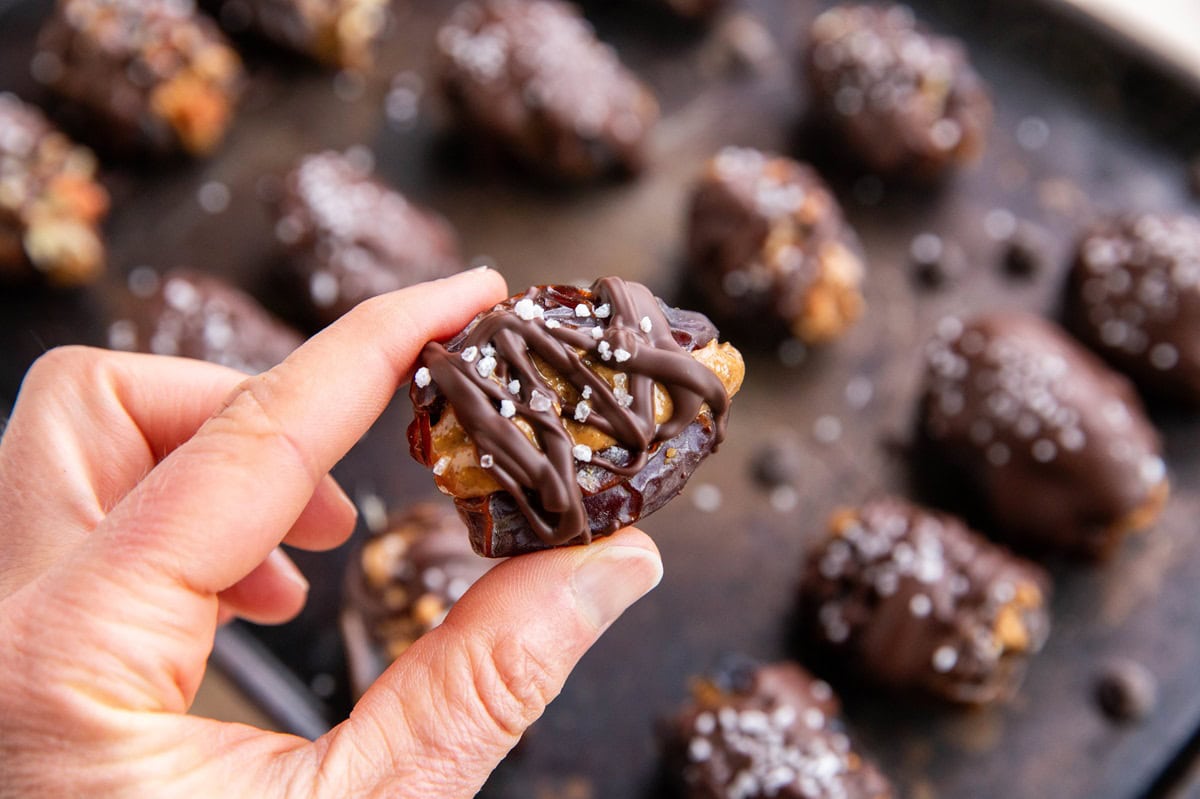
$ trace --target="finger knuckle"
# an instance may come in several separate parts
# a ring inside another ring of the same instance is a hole
[[[104,350],[78,345],[69,345],[50,349],[37,358],[29,369],[26,379],[27,384],[35,385],[60,383],[65,376],[74,377],[90,373],[103,363],[112,354]]]
[[[557,692],[547,667],[538,655],[518,637],[511,637],[475,647],[470,656],[470,682],[481,721],[506,736],[516,738],[539,716]]]
[[[275,409],[279,395],[284,391],[281,378],[272,370],[245,380],[232,393],[221,410],[202,431],[209,435],[229,435],[278,448],[285,458],[299,465],[308,475],[315,485],[321,476],[306,449],[288,428]]]

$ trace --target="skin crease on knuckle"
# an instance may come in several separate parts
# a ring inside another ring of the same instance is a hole
[[[289,366],[285,363],[269,371],[248,379],[238,386],[219,412],[201,427],[197,437],[227,434],[237,437],[251,437],[259,442],[268,441],[278,444],[284,456],[283,462],[300,466],[314,490],[325,473],[310,460],[306,450],[280,420],[273,409],[275,396],[288,391],[291,384]],[[243,447],[234,441],[226,450],[231,453],[239,452]]]

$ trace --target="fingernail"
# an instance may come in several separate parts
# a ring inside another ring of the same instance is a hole
[[[306,594],[309,590],[310,586],[309,582],[290,558],[281,549],[275,548],[268,557],[268,561],[272,562],[278,574],[301,588]]]
[[[573,586],[578,604],[583,614],[599,629],[605,628],[613,622],[632,604],[651,590],[660,582],[663,572],[661,560],[655,553],[637,547],[611,546],[591,555],[578,566],[573,577]]]
[[[357,519],[359,512],[357,505],[353,502],[349,496],[336,480],[331,480],[333,486],[335,490],[334,495],[335,500],[340,504],[344,505],[353,518]]]

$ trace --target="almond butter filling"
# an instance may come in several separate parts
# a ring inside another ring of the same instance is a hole
[[[458,420],[452,407],[448,406],[431,432],[432,459],[436,484],[442,492],[458,498],[469,498],[485,496],[502,489],[491,473],[480,466],[477,448]],[[741,387],[745,374],[745,366],[741,355],[730,343],[718,343],[714,340],[702,348],[688,353],[697,361],[705,366],[719,378],[729,396],[733,397]],[[549,367],[546,362],[535,355],[533,359],[543,378],[556,394],[552,400],[557,411],[582,399],[576,388]],[[563,423],[574,444],[582,444],[597,452],[617,444],[613,438],[591,425],[564,417]],[[654,407],[656,423],[661,424],[672,417],[673,407],[670,396],[661,384],[654,383]],[[586,365],[614,388],[623,373],[590,358],[585,358]],[[532,427],[518,416],[511,419],[536,448],[538,443]]]

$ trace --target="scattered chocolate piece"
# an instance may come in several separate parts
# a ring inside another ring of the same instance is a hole
[[[886,799],[894,795],[891,785],[872,763],[854,751],[838,717],[841,707],[830,686],[791,663],[739,666],[738,673],[693,680],[690,699],[676,715],[662,724],[663,755],[684,799],[806,799],[810,797],[840,797],[844,799]]]
[[[123,302],[122,314],[109,327],[108,344],[111,349],[193,358],[219,364],[252,374],[264,371],[285,359],[302,341],[296,333],[276,320],[251,297],[219,279],[188,270],[174,270],[160,278],[152,270],[141,268],[131,274],[130,289]]]
[[[1042,648],[1050,628],[1046,604],[1050,582],[1043,570],[991,543],[955,517],[927,510],[890,496],[870,502],[860,508],[838,510],[830,520],[829,533],[809,555],[801,585],[801,617],[809,637],[837,653],[871,679],[894,688],[917,688],[954,703],[982,704],[1010,698],[1018,688],[1030,657]]]
[[[1006,273],[1015,278],[1030,278],[1049,270],[1053,262],[1052,244],[1047,233],[1029,222],[1018,222],[1011,235],[1007,237],[1003,257],[1003,266]]]
[[[350,662],[350,670],[355,695],[361,695],[385,668],[421,636],[440,624],[449,610],[475,582],[497,563],[477,556],[470,547],[465,526],[451,506],[443,503],[421,502],[396,515],[383,530],[370,536],[349,559],[341,623]]]
[[[1127,659],[1117,659],[1108,664],[1096,682],[1095,695],[1099,706],[1108,717],[1116,722],[1132,722],[1139,721],[1149,716],[1157,706],[1158,694],[1157,682],[1152,673],[1140,663]]]
[[[252,30],[274,43],[333,67],[363,71],[369,70],[373,62],[373,48],[384,30],[388,12],[388,0],[335,0],[315,3],[308,0],[204,0],[204,4],[213,9],[227,30],[236,33]]]
[[[414,204],[378,181],[346,157],[330,151],[304,158],[286,178],[275,233],[288,252],[285,270],[301,296],[307,315],[325,325],[333,322],[360,302],[377,295],[451,274],[463,268],[454,231],[443,218]]]
[[[1158,438],[1129,382],[1106,366],[1050,322],[1029,314],[999,312],[983,315],[965,324],[953,317],[944,317],[926,348],[927,376],[921,409],[922,431],[931,451],[976,486],[997,527],[1015,544],[1097,557],[1112,551],[1126,533],[1147,528],[1157,519],[1170,490]]]
[[[966,256],[956,243],[947,241],[935,234],[926,232],[917,235],[910,245],[910,254],[914,279],[919,285],[931,289],[941,288],[962,276],[967,270]]]
[[[1064,306],[1067,324],[1080,339],[1148,391],[1194,406],[1200,405],[1200,220],[1187,215],[1146,214],[1118,216],[1098,223],[1085,232],[1079,244],[1067,286]]]
[[[658,118],[658,104],[648,89],[622,66],[612,48],[596,40],[592,29],[574,6],[557,0],[474,0],[459,5],[437,36],[438,73],[443,92],[462,127],[481,144],[497,144],[529,167],[562,179],[583,180],[615,173],[635,173],[643,167],[645,139]]]
[[[773,323],[782,335],[790,334],[808,345],[837,338],[859,318],[864,306],[861,289],[865,269],[855,235],[846,222],[837,201],[813,169],[788,158],[768,155],[753,149],[729,147],[710,160],[692,196],[688,237],[689,259],[706,302],[721,322],[761,331]]]
[[[784,438],[771,441],[763,445],[754,455],[752,465],[752,475],[759,484],[767,489],[785,485],[792,486],[798,482],[804,470],[803,452],[799,444],[795,441]]]
[[[38,38],[37,72],[47,86],[88,117],[93,134],[108,147],[122,153],[143,152],[166,154],[181,150],[196,157],[207,154],[217,146],[229,125],[242,77],[241,62],[212,21],[198,14],[191,3],[172,0],[61,0]]]
[[[73,286],[94,282],[105,266],[105,247],[98,227],[108,208],[108,193],[95,181],[96,161],[89,149],[75,144],[51,125],[40,111],[8,93],[0,93],[0,279],[19,280],[40,276],[54,286]]]
[[[502,557],[555,546],[589,542],[593,537],[608,535],[656,510],[680,492],[696,467],[724,438],[729,402],[745,376],[741,356],[731,345],[717,343],[717,330],[703,315],[666,306],[641,285],[612,277],[600,279],[587,290],[568,286],[538,286],[514,296],[479,316],[445,345],[431,341],[422,352],[410,391],[416,414],[408,432],[412,457],[433,470],[438,488],[452,496],[468,527],[475,550],[488,557]]]
[[[911,8],[899,5],[848,5],[835,6],[813,21],[804,65],[818,115],[861,161],[871,169],[887,175],[929,179],[976,158],[983,149],[993,112],[985,87],[968,60],[962,43],[954,39],[933,35],[915,21]]]

